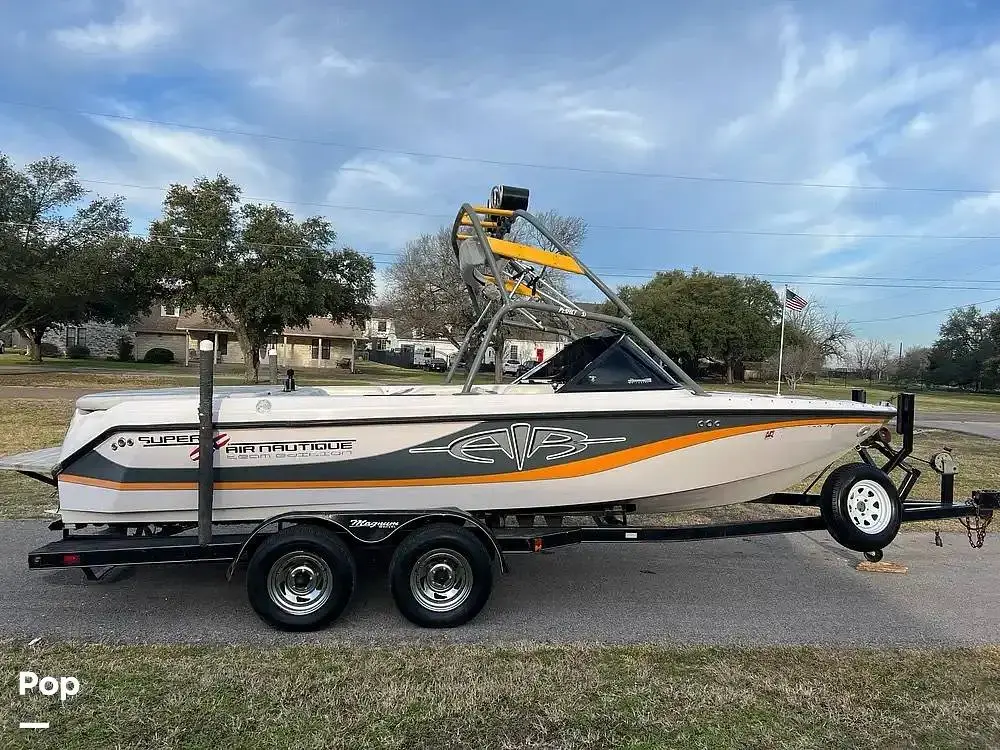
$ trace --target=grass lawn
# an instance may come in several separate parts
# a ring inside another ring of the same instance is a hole
[[[173,365],[145,365],[139,368],[139,363],[116,363],[119,367],[105,369],[102,362],[86,365],[75,365],[67,370],[60,368],[58,363],[85,361],[59,360],[53,365],[46,364],[42,371],[8,372],[0,371],[0,386],[90,388],[96,391],[126,389],[176,387],[192,387],[198,384],[198,368]],[[365,361],[358,363],[355,374],[340,368],[312,369],[306,368],[296,369],[296,384],[301,385],[435,384],[443,384],[444,373],[396,367]],[[241,369],[225,365],[216,372],[214,382],[219,385],[242,385]],[[493,383],[493,373],[480,373],[475,380],[479,383]],[[260,384],[269,384],[269,371],[262,367],[260,373]],[[464,373],[458,373],[454,382],[459,385],[464,379]],[[283,373],[279,382],[284,383]],[[134,365],[127,368],[123,364]]]
[[[4,399],[0,401],[0,456],[60,444],[73,411],[73,400]],[[0,471],[0,518],[32,518],[46,516],[46,510],[57,507],[55,489],[44,484],[12,472]]]
[[[348,645],[277,648],[176,646],[29,645],[6,642],[0,652],[0,669],[8,676],[0,709],[6,737],[20,720],[50,721],[51,729],[18,735],[21,747],[73,749],[96,748],[400,748],[664,748],[953,748],[967,750],[994,748],[1000,743],[1000,647],[954,650],[872,650],[804,648],[712,648],[565,646],[484,647],[474,646],[368,648]],[[81,691],[61,708],[54,698],[17,696],[15,674],[25,668],[42,675],[71,675],[80,679]]]
[[[916,394],[917,412],[967,412],[982,411],[993,412],[1000,411],[1000,394],[993,393],[979,394],[969,392],[926,390],[910,390]],[[841,381],[827,383],[822,381],[814,385],[806,383],[799,385],[795,393],[783,388],[783,395],[802,395],[838,399],[851,399],[851,388],[864,388],[867,393],[867,400],[872,403],[882,400],[889,400],[895,402],[895,397],[903,388],[884,384],[874,385],[862,381],[845,383]],[[774,395],[776,387],[774,383],[736,383],[732,385],[712,383],[703,385],[708,390],[729,391],[736,390]]]

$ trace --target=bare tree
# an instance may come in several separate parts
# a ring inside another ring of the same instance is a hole
[[[803,310],[789,314],[786,318],[785,343],[782,366],[782,375],[793,392],[804,376],[817,373],[823,366],[827,358],[846,355],[848,343],[853,339],[853,333],[848,324],[840,319],[837,313],[827,313],[819,302],[813,301]],[[776,355],[768,360],[766,368],[775,373],[778,359]]]
[[[850,367],[869,382],[880,381],[885,378],[888,367],[893,360],[893,348],[891,344],[883,341],[855,339],[851,344],[846,358]]]
[[[385,289],[380,303],[393,318],[398,330],[416,330],[422,336],[447,339],[457,346],[476,318],[451,244],[451,227],[419,236],[407,244],[398,258],[387,268]],[[552,234],[573,251],[577,250],[586,236],[587,224],[581,217],[563,216],[552,209],[535,214]],[[526,222],[516,223],[507,239],[548,249],[553,247],[537,230]],[[511,331],[505,326],[500,328],[493,343],[496,354],[497,378],[502,377],[501,366],[505,338],[509,337]],[[567,276],[546,268],[545,280],[570,297]]]
[[[875,380],[881,381],[887,378],[890,370],[896,362],[893,345],[889,342],[882,341],[876,342],[871,361],[871,365]]]
[[[424,234],[407,243],[398,259],[389,266],[386,273],[386,289],[381,304],[391,315],[398,330],[416,331],[422,337],[447,339],[457,347],[467,328],[473,321],[473,310],[452,249],[449,229],[441,228],[435,233]]]

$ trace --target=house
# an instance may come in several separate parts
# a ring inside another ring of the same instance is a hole
[[[175,361],[190,364],[199,360],[199,341],[206,339],[213,340],[217,363],[239,364],[243,363],[243,352],[235,333],[230,327],[216,322],[198,310],[184,311],[174,306],[158,306],[133,327],[136,339],[136,358],[141,360],[151,348],[164,348],[173,352]],[[275,337],[274,343],[277,354],[279,367],[335,367],[340,359],[351,359],[358,343],[366,340],[364,330],[345,324],[339,324],[327,318],[312,317],[307,328],[287,328]],[[265,348],[260,354],[261,361],[267,362],[267,352]]]
[[[131,329],[135,338],[134,357],[141,361],[151,349],[158,348],[170,350],[173,354],[175,362],[184,362],[186,358],[187,343],[185,334],[176,327],[182,314],[179,306],[154,306],[148,315],[143,315]]]
[[[65,356],[70,347],[78,346],[87,348],[90,357],[104,359],[118,357],[118,342],[121,337],[132,338],[132,334],[128,327],[94,322],[69,326],[60,325],[49,329],[43,337],[42,342],[51,346],[61,356]],[[9,345],[16,348],[28,348],[28,341],[17,332],[9,332]]]
[[[391,364],[399,362],[398,353],[411,349],[415,351],[430,350],[433,357],[441,357],[450,362],[457,353],[458,348],[452,340],[443,338],[429,338],[420,336],[418,331],[410,331],[410,336],[401,335],[388,312],[377,310],[375,316],[365,324],[370,359]],[[525,331],[525,337],[505,339],[503,358],[509,359],[542,361],[560,351],[567,342],[566,338],[557,334],[527,329],[517,329]],[[484,357],[484,364],[493,364],[496,360],[495,347],[489,346]],[[456,336],[460,342],[464,334]],[[376,352],[387,352],[382,357]],[[472,351],[466,356],[473,356]]]

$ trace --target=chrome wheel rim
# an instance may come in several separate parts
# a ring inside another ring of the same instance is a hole
[[[420,557],[411,569],[410,580],[410,588],[412,596],[423,608],[437,612],[448,612],[460,607],[468,598],[473,588],[473,575],[470,563],[461,553],[450,549],[439,548],[429,551]]]
[[[285,554],[275,562],[268,573],[267,588],[269,597],[281,610],[289,614],[300,616],[312,614],[325,605],[332,595],[334,579],[332,571],[328,563],[318,555],[308,552],[297,551]]]
[[[853,525],[864,533],[872,535],[879,534],[889,526],[892,518],[892,501],[886,489],[880,484],[872,480],[860,480],[852,486],[848,494],[847,503],[847,513]]]

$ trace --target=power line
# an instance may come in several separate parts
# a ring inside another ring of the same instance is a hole
[[[920,312],[891,317],[863,320],[849,320],[844,322],[852,324],[862,324],[867,323],[891,321],[934,314],[944,312],[948,312],[965,308],[971,306],[978,306],[1000,301],[1000,297],[962,305]]]
[[[729,275],[773,281],[777,279],[791,279],[794,284],[804,286],[861,287],[966,291],[999,291],[983,284],[1000,284],[1000,280],[982,280],[974,282],[977,286],[955,286],[965,280],[906,277],[866,277],[828,276],[801,274],[773,274],[761,273],[751,274],[714,272],[718,275]],[[593,266],[593,270],[612,278],[647,279],[665,269],[649,269]],[[148,233],[144,235],[128,234],[132,239],[189,242],[218,243],[217,239],[192,235],[156,234]],[[315,249],[312,245],[270,243],[252,241],[241,243],[248,247],[286,249]],[[363,255],[384,256],[395,259],[401,257],[400,253],[355,251]],[[0,225],[24,228],[31,226],[27,223],[3,221]],[[376,265],[390,266],[395,260],[373,260]],[[921,284],[901,283],[876,283],[893,281],[926,282]],[[645,271],[648,273],[623,273],[626,271]],[[799,279],[820,279],[816,281],[803,281]]]
[[[1000,240],[1000,235],[939,235],[892,233],[870,234],[856,233],[784,232],[780,231],[685,227],[662,227],[631,225],[604,225],[587,223],[588,229],[608,231],[638,231],[689,234],[803,238],[830,239],[886,239],[964,241],[979,241]],[[315,207],[339,210],[415,216],[427,218],[454,219],[454,214],[340,204],[279,199],[259,196],[245,196],[245,200],[272,203]],[[145,190],[168,191],[168,187],[142,185],[109,181],[77,178],[79,182]]]
[[[10,106],[62,112],[90,117],[100,117],[205,132],[283,142],[297,143],[361,151],[489,165],[607,176],[709,183],[720,183],[765,186],[849,190],[992,195],[999,191],[985,189],[946,187],[887,185],[861,185],[800,181],[755,179],[674,173],[615,170],[530,162],[512,161],[402,149],[340,141],[316,139],[228,128],[214,127],[112,113],[69,108],[46,104],[0,99],[0,104]]]

